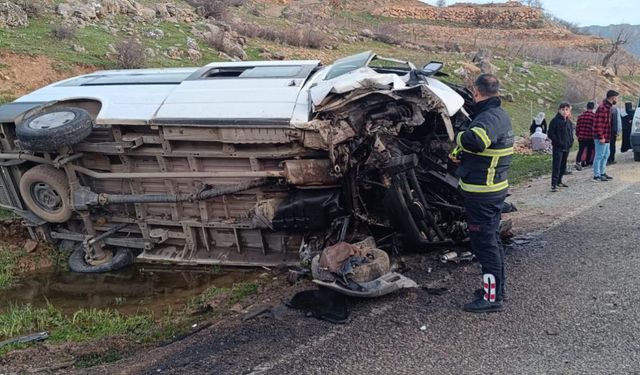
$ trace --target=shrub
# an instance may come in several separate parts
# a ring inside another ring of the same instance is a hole
[[[195,8],[203,17],[208,18],[212,18],[220,20],[224,20],[228,18],[229,12],[229,7],[238,7],[244,5],[248,0],[187,0],[187,2]]]
[[[380,24],[374,33],[373,39],[387,44],[401,44],[402,40],[395,35],[399,35],[399,30],[396,26],[389,24]]]
[[[585,80],[585,77],[579,76],[581,77],[571,77],[567,79],[566,83],[564,96],[565,100],[571,103],[582,103],[587,101],[593,96],[594,86],[594,81]]]
[[[285,43],[293,46],[304,47],[312,48],[317,49],[324,47],[326,43],[325,37],[322,33],[315,30],[309,27],[298,29],[289,28],[282,33],[282,38]]]
[[[138,40],[131,38],[120,41],[115,47],[115,59],[118,67],[127,69],[136,68],[140,68],[144,66],[146,60],[143,45]]]
[[[317,49],[322,48],[327,44],[327,38],[325,34],[309,26],[297,28],[297,29],[292,28],[285,30],[280,30],[252,24],[235,24],[231,27],[241,35],[252,38],[260,38],[293,46],[300,47],[305,47]]]
[[[52,26],[51,31],[51,35],[55,38],[59,40],[73,39],[75,36],[76,30],[75,26],[62,24],[60,25],[56,25]]]

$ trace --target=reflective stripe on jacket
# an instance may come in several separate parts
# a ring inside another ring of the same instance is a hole
[[[510,119],[506,112],[500,107],[502,101],[497,97],[492,97],[476,105],[476,110],[472,121],[467,130],[459,132],[456,138],[456,144],[462,148],[461,163],[457,171],[460,188],[464,191],[472,193],[495,193],[505,190],[508,186],[507,173],[512,159],[514,138]]]

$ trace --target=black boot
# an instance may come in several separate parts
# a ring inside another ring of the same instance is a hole
[[[484,298],[485,292],[483,288],[479,288],[474,291],[473,296],[476,298]],[[504,285],[502,288],[501,302],[507,302],[507,297],[506,288]]]
[[[472,302],[464,305],[463,310],[467,312],[479,313],[498,312],[504,310],[504,305],[502,301],[498,300],[494,302],[489,302],[482,297],[476,299]]]
[[[488,273],[483,275],[483,284],[482,295],[478,297],[472,302],[464,305],[463,310],[469,312],[479,313],[492,312],[496,312],[504,310],[503,299],[502,295],[497,293],[498,290],[503,291],[502,287],[502,283],[498,283],[494,275]]]

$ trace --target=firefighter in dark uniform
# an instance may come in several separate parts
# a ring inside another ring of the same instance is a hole
[[[491,312],[504,310],[503,299],[505,283],[504,258],[504,249],[500,241],[499,230],[501,211],[508,189],[507,173],[511,163],[514,137],[510,118],[501,106],[501,101],[498,94],[500,84],[496,76],[489,74],[482,74],[475,81],[473,90],[474,106],[472,121],[467,129],[458,133],[456,137],[457,146],[451,156],[459,165],[457,172],[459,179],[459,187],[463,195],[471,247],[482,267],[483,278],[483,288],[474,301],[463,306],[464,310],[470,312]]]

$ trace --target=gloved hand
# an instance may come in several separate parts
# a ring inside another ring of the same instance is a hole
[[[458,146],[456,146],[448,156],[451,161],[456,164],[458,164],[461,162],[460,158],[462,150],[462,147]]]

